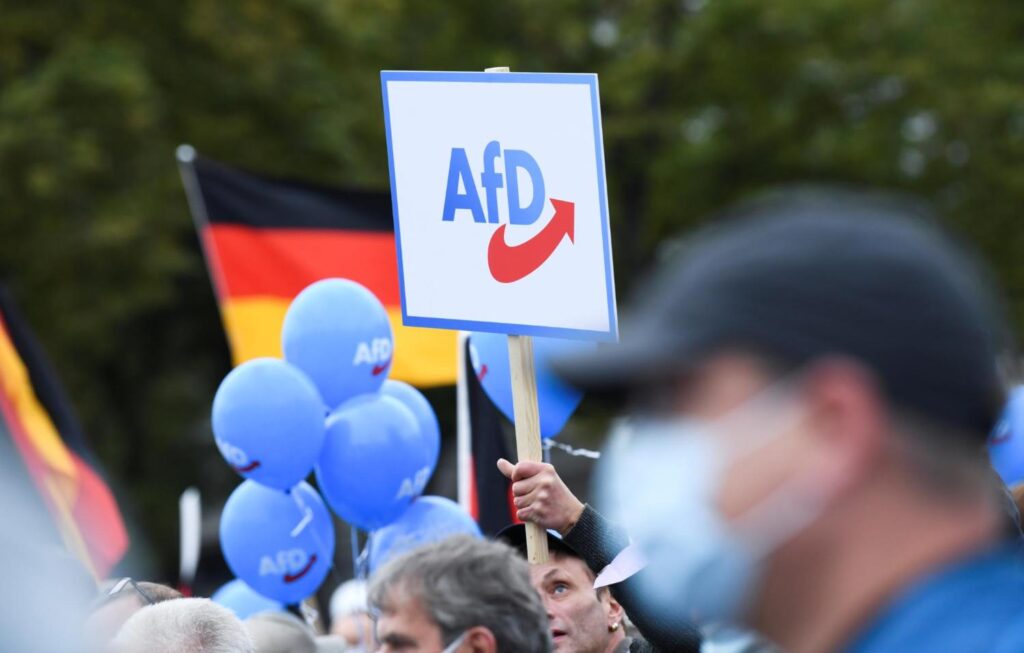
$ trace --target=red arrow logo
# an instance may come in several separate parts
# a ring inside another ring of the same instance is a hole
[[[287,584],[292,583],[300,579],[308,573],[316,562],[318,556],[314,553],[309,556],[307,564],[295,574],[284,574],[283,581]]]
[[[488,265],[493,278],[500,283],[509,283],[517,281],[527,276],[539,268],[553,253],[566,235],[574,243],[574,203],[551,198],[555,213],[549,224],[529,240],[518,245],[510,246],[505,243],[504,234],[507,225],[503,224],[494,232],[488,246]]]

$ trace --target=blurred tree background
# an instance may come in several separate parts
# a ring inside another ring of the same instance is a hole
[[[49,0],[0,2],[0,270],[57,365],[139,537],[153,545],[155,567],[170,576],[177,559],[177,495],[190,483],[202,487],[209,503],[222,500],[236,481],[214,450],[207,419],[213,392],[229,365],[226,344],[176,169],[173,148],[186,141],[208,156],[255,171],[338,185],[386,189],[388,181],[378,72],[382,69],[476,70],[504,64],[516,71],[598,72],[600,81],[616,269],[621,300],[668,236],[694,226],[713,208],[770,184],[801,180],[858,182],[910,190],[931,199],[992,264],[1008,293],[1016,325],[1024,325],[1024,270],[1016,258],[1024,248],[1024,226],[1016,218],[1024,187],[1024,3],[1008,0],[977,3],[960,0],[507,0],[503,2],[386,0]]]

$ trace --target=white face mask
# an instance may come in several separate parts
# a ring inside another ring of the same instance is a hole
[[[759,581],[765,557],[812,522],[822,512],[822,500],[803,484],[789,480],[761,498],[757,504],[736,519],[726,522],[715,505],[725,472],[734,460],[786,432],[795,420],[767,420],[776,425],[744,436],[741,441],[716,436],[716,425],[748,410],[760,397],[713,423],[687,419],[640,420],[620,423],[614,428],[596,477],[599,499],[612,520],[623,525],[649,564],[638,577],[642,599],[652,611],[691,619],[700,623],[740,620]]]

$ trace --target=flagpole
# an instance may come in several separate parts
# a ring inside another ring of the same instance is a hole
[[[457,362],[456,395],[457,480],[458,502],[461,507],[471,514],[471,485],[470,480],[472,472],[471,467],[471,426],[469,410],[469,401],[468,380],[466,376],[467,363],[466,358],[466,349],[469,336],[468,332],[459,331],[457,335]]]
[[[216,256],[214,256],[207,245],[205,235],[209,222],[207,209],[195,167],[196,151],[194,147],[188,144],[181,144],[176,149],[176,159],[191,215],[204,256],[210,268],[213,288],[221,305],[226,297],[225,277]]]

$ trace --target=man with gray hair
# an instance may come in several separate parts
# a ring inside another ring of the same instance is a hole
[[[127,620],[113,642],[112,650],[119,653],[254,653],[253,644],[242,623],[233,612],[207,599],[193,598],[183,598],[144,607]]]
[[[457,536],[412,551],[392,561],[378,571],[371,584],[369,598],[371,610],[377,617],[377,634],[381,653],[392,653],[415,650],[425,653],[547,653],[552,650],[546,613],[539,597],[530,584],[527,564],[511,547],[500,543],[480,540],[467,536]]]

